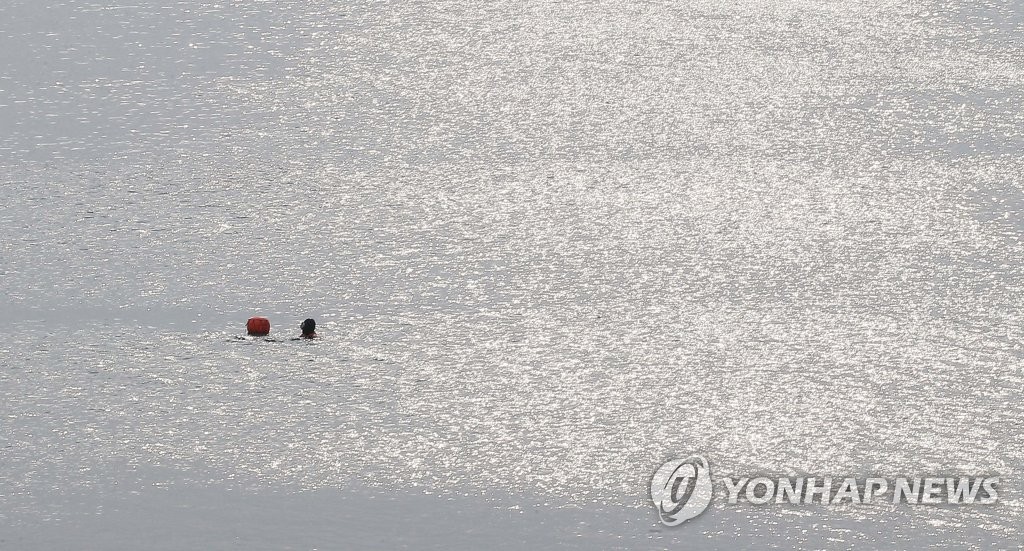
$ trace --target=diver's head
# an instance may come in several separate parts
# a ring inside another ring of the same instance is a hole
[[[303,321],[300,327],[303,335],[311,335],[315,333],[316,325],[315,320],[310,318]]]

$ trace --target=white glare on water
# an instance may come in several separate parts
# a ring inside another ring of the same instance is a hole
[[[1024,470],[1021,247],[1024,159],[1024,7],[998,2],[427,2],[172,3],[143,1],[132,4],[9,1],[0,10],[0,283],[4,333],[0,349],[0,520],[59,516],[63,492],[94,492],[146,465],[173,469],[206,484],[230,480],[294,490],[364,484],[465,493],[507,492],[596,507],[642,504],[651,473],[667,457],[704,453],[718,474],[823,473],[846,475],[1000,474],[1008,488],[1003,503],[993,507],[913,509],[901,512],[951,543],[971,544],[964,527],[983,527],[999,541],[1020,541],[1019,475]],[[312,343],[236,341],[247,315],[268,314],[279,338],[294,336],[303,317],[316,317],[325,339]],[[895,524],[886,509],[852,509],[833,513]],[[844,548],[862,540],[838,532],[833,543]]]

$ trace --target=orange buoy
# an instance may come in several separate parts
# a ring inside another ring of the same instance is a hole
[[[252,336],[265,336],[269,334],[270,330],[270,320],[264,317],[253,317],[248,319],[246,326],[248,334]]]

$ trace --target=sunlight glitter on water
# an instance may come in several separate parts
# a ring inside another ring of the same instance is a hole
[[[717,4],[292,2],[270,5],[141,5],[128,11],[93,2],[9,3],[2,18],[2,98],[0,251],[5,321],[2,394],[9,511],[45,510],[42,486],[88,486],[121,476],[124,463],[180,468],[209,481],[233,477],[296,489],[340,486],[355,480],[388,487],[396,474],[422,487],[474,493],[498,487],[564,499],[633,504],[661,459],[700,451],[710,456],[718,472],[870,474],[1000,473],[1016,491],[1023,460],[1021,331],[1022,125],[1021,12],[1013,6],[873,2],[823,6],[801,2]],[[941,534],[958,522],[1013,534],[1022,515],[1018,500],[995,509],[912,511]],[[303,317],[317,316],[328,338],[316,343],[235,341],[246,316],[270,314],[277,334],[290,337]],[[50,62],[45,68],[22,61],[22,54]]]

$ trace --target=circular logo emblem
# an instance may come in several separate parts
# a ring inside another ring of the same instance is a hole
[[[700,515],[710,504],[713,492],[709,464],[703,457],[693,456],[682,460],[672,460],[665,463],[656,471],[651,481],[651,498],[659,513],[661,522],[668,526],[674,526]]]

